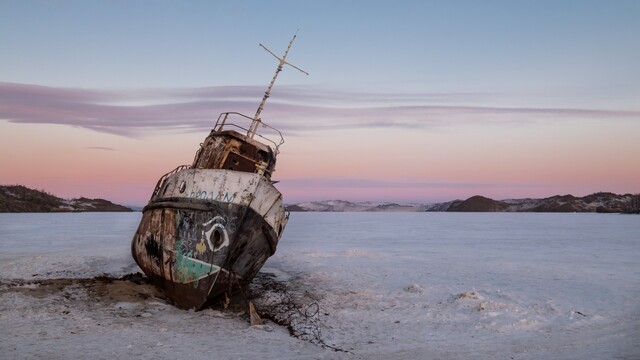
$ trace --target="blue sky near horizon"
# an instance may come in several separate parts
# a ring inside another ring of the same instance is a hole
[[[0,164],[4,169],[0,182],[22,182],[68,196],[102,196],[144,203],[156,178],[175,165],[188,162],[219,112],[240,109],[251,116],[278,63],[257,45],[260,43],[281,54],[294,32],[300,32],[287,60],[311,73],[308,77],[290,68],[281,74],[263,116],[285,131],[286,142],[278,167],[285,199],[302,200],[348,197],[352,200],[425,201],[467,197],[478,192],[493,197],[534,196],[570,192],[582,195],[594,191],[638,192],[640,147],[636,138],[640,131],[640,1],[270,1],[1,1],[0,8],[0,112]],[[51,156],[40,175],[20,166],[38,151],[15,149],[32,140]],[[105,161],[94,177],[64,167],[79,161],[90,174],[96,157]],[[58,139],[32,137],[33,130],[48,128]],[[160,147],[156,153],[167,161],[148,158]]]

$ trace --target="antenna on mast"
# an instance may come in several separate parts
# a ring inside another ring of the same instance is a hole
[[[273,77],[267,89],[264,94],[263,98],[257,110],[247,134],[248,137],[253,138],[256,132],[257,127],[261,122],[260,115],[263,109],[267,99],[269,98],[271,90],[274,84],[277,77],[282,70],[284,65],[288,65],[301,72],[309,76],[309,73],[290,63],[285,60],[292,45],[297,35],[297,30],[287,48],[283,56],[279,57],[266,47],[262,44],[259,45],[277,59],[279,60],[279,64]]]

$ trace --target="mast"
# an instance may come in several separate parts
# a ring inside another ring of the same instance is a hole
[[[297,36],[297,32],[296,32],[290,42],[283,56],[279,57],[276,55],[262,44],[259,45],[277,59],[279,60],[279,64],[271,81],[266,91],[254,117],[250,127],[247,133],[247,137],[253,138],[256,132],[258,126],[261,122],[260,115],[268,98],[269,98],[271,90],[279,74],[282,70],[284,65],[286,64],[307,75],[310,74],[290,63],[285,60],[293,43]]]

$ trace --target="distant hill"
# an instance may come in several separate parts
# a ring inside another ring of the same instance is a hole
[[[59,198],[43,191],[34,190],[21,185],[0,185],[0,212],[129,212],[134,210],[127,207],[115,204],[103,199],[90,199],[82,197],[81,198],[68,200]]]
[[[428,208],[424,205],[414,204],[406,205],[402,205],[394,203],[357,202],[352,202],[341,200],[325,200],[327,201],[309,202],[301,203],[290,205],[286,205],[287,210],[296,212],[403,212],[401,211],[407,212],[424,211]]]
[[[450,203],[450,204],[446,211],[453,212],[499,212],[506,211],[510,206],[506,203],[477,195],[463,201],[458,200]]]
[[[286,206],[288,211],[319,212],[409,212],[511,212],[587,212],[610,213],[640,213],[640,194],[634,195],[630,194],[620,195],[607,192],[601,192],[582,197],[577,197],[570,195],[560,195],[539,199],[526,198],[522,199],[495,200],[477,195],[464,200],[456,200],[444,203],[428,204],[412,204],[404,205],[393,203],[351,202],[340,200],[335,200],[300,203]]]

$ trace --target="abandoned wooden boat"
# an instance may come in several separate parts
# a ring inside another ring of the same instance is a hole
[[[261,121],[260,114],[276,79],[285,64],[305,72],[285,61],[287,55],[295,39],[295,34],[282,57],[278,57],[260,43],[260,45],[279,60],[279,64],[254,117],[232,112],[221,113],[213,129],[200,146],[191,165],[183,165],[164,175],[159,179],[148,204],[144,207],[141,221],[132,241],[132,255],[141,269],[178,307],[200,309],[206,307],[226,293],[230,295],[234,289],[248,285],[269,257],[274,254],[288,220],[288,214],[284,208],[281,194],[271,180],[280,146],[284,141],[280,132]]]

